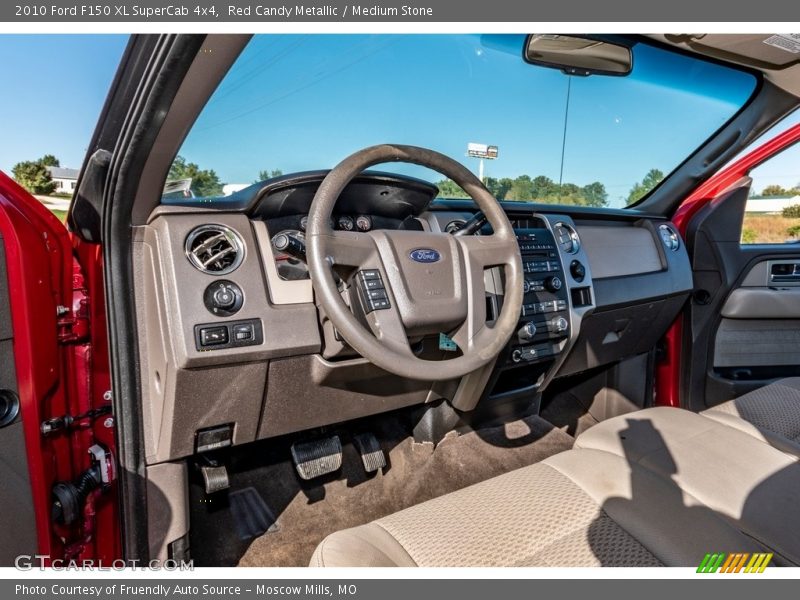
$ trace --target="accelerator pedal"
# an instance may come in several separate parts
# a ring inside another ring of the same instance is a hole
[[[342,446],[339,436],[333,436],[307,442],[298,442],[291,445],[291,452],[294,464],[298,474],[303,480],[310,480],[340,470],[342,463]]]
[[[386,460],[385,455],[375,435],[371,433],[361,433],[353,436],[353,442],[361,457],[364,468],[367,473],[371,473],[383,469],[386,465]]]
[[[229,494],[230,509],[234,519],[235,528],[240,539],[244,541],[256,538],[267,533],[278,531],[277,520],[266,504],[261,495],[254,487],[248,487]]]

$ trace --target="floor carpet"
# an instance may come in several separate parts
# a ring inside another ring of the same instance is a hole
[[[378,429],[372,428],[387,456],[387,465],[381,472],[367,475],[350,440],[343,435],[343,467],[338,473],[309,482],[303,481],[297,476],[291,463],[287,444],[258,444],[250,446],[251,451],[232,456],[229,464],[232,492],[249,487],[255,488],[277,521],[272,531],[254,539],[244,540],[236,535],[237,528],[226,492],[206,497],[196,478],[191,488],[192,512],[191,547],[197,566],[306,566],[317,544],[331,532],[365,523],[416,504],[523,466],[532,464],[571,447],[575,439],[535,415],[501,425],[450,435],[437,445],[415,443],[398,423],[381,422]]]

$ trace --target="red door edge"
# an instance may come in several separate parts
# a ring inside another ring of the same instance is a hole
[[[724,192],[747,176],[751,170],[767,160],[800,140],[800,123],[764,143],[710,178],[685,199],[672,217],[672,221],[684,237],[693,218],[703,208]],[[662,360],[656,367],[656,405],[678,407],[682,405],[680,395],[684,321],[682,315],[678,316],[667,332],[663,340],[664,348]]]
[[[109,404],[110,382],[102,287],[102,265],[99,246],[74,240],[60,221],[42,204],[6,175],[0,171],[0,229],[5,245],[15,364],[37,532],[38,554],[46,556],[45,565],[62,558],[108,562],[119,556],[119,538],[113,489],[101,499],[94,493],[87,500],[81,520],[69,527],[56,524],[51,519],[51,490],[55,482],[73,480],[90,465],[89,446],[98,442],[114,453],[114,420],[87,418],[76,420],[72,428],[58,429],[44,436],[41,427],[44,421],[68,415],[78,416]],[[99,300],[90,303],[92,295]]]

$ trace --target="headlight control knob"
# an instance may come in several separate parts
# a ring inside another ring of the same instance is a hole
[[[217,316],[230,316],[239,311],[243,304],[243,294],[240,287],[232,281],[224,280],[220,280],[210,284],[206,289],[203,296],[204,303],[207,309],[213,314]]]

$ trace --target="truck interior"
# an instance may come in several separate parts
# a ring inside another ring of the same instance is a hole
[[[689,195],[800,105],[800,56],[769,42],[771,35],[690,34],[641,36],[133,36],[94,136],[68,220],[76,235],[102,243],[116,420],[123,547],[126,556],[184,560],[203,566],[694,566],[712,549],[773,553],[773,564],[800,565],[800,266],[799,244],[743,244],[741,224],[753,181],[745,176],[711,198],[685,223],[673,219]],[[176,186],[169,173],[178,156],[207,164],[215,151],[228,172],[252,163],[252,176],[229,195]],[[516,179],[491,178],[527,150]],[[490,171],[479,178],[477,160]]]

